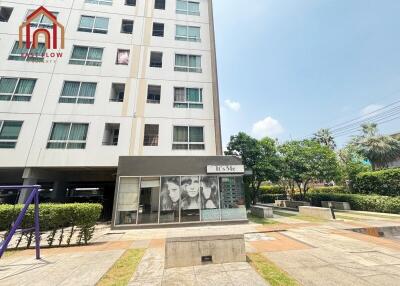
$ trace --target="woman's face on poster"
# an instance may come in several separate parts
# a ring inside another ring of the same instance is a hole
[[[175,203],[179,201],[180,195],[179,190],[179,186],[174,183],[170,182],[168,182],[167,185],[168,190],[171,201]]]
[[[196,178],[196,180],[192,180],[191,184],[189,184],[186,186],[186,190],[189,197],[193,198],[197,196],[199,192],[199,182]]]
[[[209,199],[211,195],[212,189],[211,187],[207,186],[204,184],[203,183],[202,190],[203,194],[205,199]]]

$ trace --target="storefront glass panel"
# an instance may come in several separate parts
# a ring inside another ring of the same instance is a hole
[[[158,222],[159,197],[160,193],[160,177],[154,178],[142,178],[140,183],[141,189],[140,188],[139,207],[138,220],[138,224],[157,224]]]
[[[200,184],[198,176],[182,176],[181,179],[181,222],[191,222],[200,221]]]
[[[243,186],[243,181],[242,177],[220,177],[219,182],[219,186],[221,201],[221,220],[234,220],[245,219],[247,218],[245,204]]]
[[[138,205],[139,183],[139,178],[129,178],[121,177],[120,182],[117,205],[117,215],[116,220],[117,224],[136,224]]]
[[[200,186],[201,208],[201,221],[218,221],[221,219],[220,206],[219,194],[218,189],[218,177],[214,176],[202,176]]]
[[[179,213],[180,191],[180,177],[177,176],[173,177],[161,177],[161,184],[160,207],[160,218],[159,223],[175,223],[179,222]]]

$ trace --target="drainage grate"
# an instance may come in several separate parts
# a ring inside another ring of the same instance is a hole
[[[201,262],[204,263],[212,263],[212,256],[202,256],[201,258]]]

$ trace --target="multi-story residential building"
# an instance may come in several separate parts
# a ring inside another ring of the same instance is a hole
[[[49,0],[39,2],[57,18],[57,22],[65,28],[65,48],[55,50],[46,49],[45,38],[40,34],[37,48],[18,47],[19,26],[25,23],[33,31],[41,28],[50,29],[54,23],[43,13],[33,18],[27,17],[39,7],[37,1],[30,0],[1,1],[0,17],[0,184],[40,184],[54,191],[47,194],[49,200],[78,200],[83,197],[95,199],[100,192],[110,213],[112,205],[119,159],[123,156],[222,156],[218,89],[213,22],[212,0]],[[25,199],[23,191],[18,200]]]

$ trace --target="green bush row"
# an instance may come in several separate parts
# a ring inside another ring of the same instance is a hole
[[[377,212],[400,214],[400,197],[394,197],[374,195],[347,194],[325,193],[308,193],[306,196],[306,200],[310,202],[314,206],[321,206],[321,201],[334,201],[349,202],[352,209],[355,210]],[[295,199],[302,199],[296,195]]]
[[[78,231],[78,238],[77,243],[79,244],[83,243],[87,244],[93,235],[95,225],[101,214],[102,208],[101,204],[82,203],[70,204],[46,204],[48,203],[39,205],[39,212],[40,232],[50,232],[46,239],[49,246],[53,245],[55,236],[58,231],[62,234],[59,235],[59,243],[60,245],[65,237],[67,245],[71,244],[71,239],[74,233]],[[9,231],[11,227],[11,223],[15,221],[22,209],[24,205],[0,205],[0,231]],[[21,228],[26,229],[34,226],[34,205],[31,205],[28,209],[22,224]],[[29,245],[32,236],[33,230],[27,234]]]
[[[308,192],[309,193],[350,193],[350,191],[347,187],[341,186],[330,186],[328,187],[314,187],[309,189]]]
[[[262,203],[274,203],[276,199],[277,200],[286,200],[287,198],[286,194],[261,194],[259,198],[259,201]]]
[[[400,168],[396,168],[394,169],[390,169],[378,171],[361,173],[358,175],[353,183],[353,192],[363,194],[375,194],[389,196],[400,196]]]
[[[271,194],[281,194],[285,193],[285,191],[284,187],[277,185],[263,185],[265,186],[260,186],[260,190],[262,193]]]

